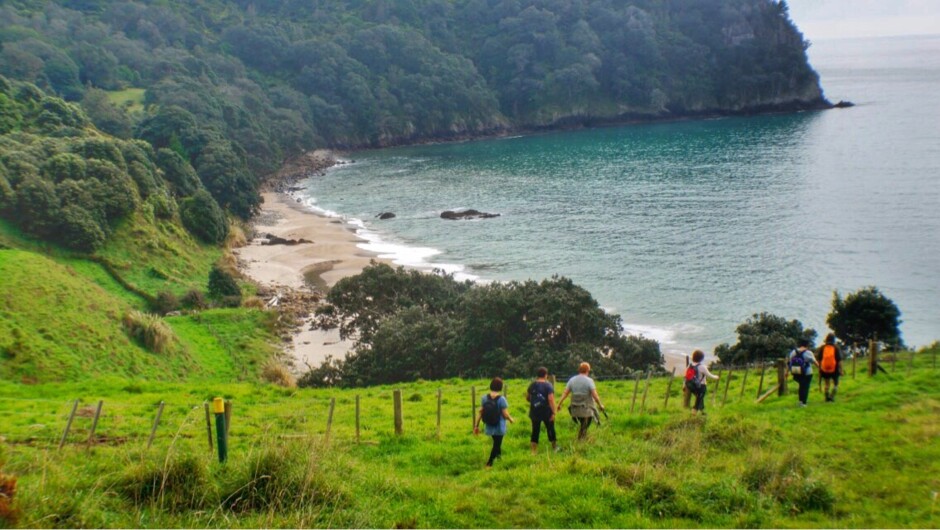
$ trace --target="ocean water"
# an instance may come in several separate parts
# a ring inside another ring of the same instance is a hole
[[[765,311],[802,322],[823,335],[834,289],[844,294],[869,285],[877,286],[901,308],[903,337],[909,345],[926,345],[940,336],[940,38],[934,37],[819,41],[810,50],[811,62],[820,74],[827,98],[853,100],[855,108],[796,114],[635,125],[353,153],[351,162],[305,182],[301,197],[314,209],[347,218],[368,241],[363,246],[406,265],[447,270],[462,278],[494,281],[539,279],[563,274],[591,291],[603,307],[622,316],[627,330],[659,340],[665,353],[681,353],[735,341],[735,327],[754,313]],[[469,221],[440,220],[441,211],[469,208],[500,214],[498,218]],[[396,218],[380,222],[375,215],[389,210]]]

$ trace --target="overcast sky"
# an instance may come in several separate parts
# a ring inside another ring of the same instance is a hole
[[[940,0],[787,0],[790,7],[790,16],[808,40],[860,37],[928,34],[940,34]]]

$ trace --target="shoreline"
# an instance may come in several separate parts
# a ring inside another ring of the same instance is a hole
[[[261,289],[277,298],[293,292],[309,294],[324,293],[342,278],[358,274],[373,261],[388,262],[357,245],[366,242],[355,234],[355,228],[340,219],[328,217],[311,210],[283,191],[263,191],[261,212],[252,220],[252,236],[247,245],[232,250],[238,261],[240,271],[258,284]],[[303,366],[318,367],[328,356],[341,360],[352,347],[352,341],[341,341],[337,331],[310,330],[311,317],[308,313],[300,321],[300,326],[290,334],[290,347],[284,349],[291,360],[295,372],[303,372]],[[268,244],[268,234],[288,240],[305,241],[293,244]]]

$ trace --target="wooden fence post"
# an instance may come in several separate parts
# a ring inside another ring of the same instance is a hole
[[[641,406],[641,413],[645,411],[645,405],[647,397],[651,382],[651,373],[653,372],[649,368],[647,372],[646,382],[642,399]]]
[[[92,426],[90,430],[87,442],[90,446],[94,441],[95,432],[99,419],[103,405],[103,400],[99,400],[93,420]]]
[[[756,398],[758,398],[761,396],[763,389],[763,385],[765,374],[766,368],[762,360],[760,367],[760,376],[759,385]]]
[[[746,383],[749,371],[749,369],[747,365],[745,365],[745,369],[743,377],[742,385],[740,393],[739,398],[743,398],[744,393],[746,388]]]
[[[441,437],[441,429],[442,407],[442,390],[440,387],[437,392],[437,415],[436,419],[437,427],[437,438],[440,439]]]
[[[877,369],[877,348],[874,340],[872,338],[869,342],[869,376],[875,376]]]
[[[471,386],[471,415],[472,429],[476,424],[476,418],[477,406],[476,391],[475,386]]]
[[[713,405],[718,403],[717,402],[717,394],[720,389],[720,384],[719,382],[716,386],[716,390],[712,395]],[[720,381],[724,370],[720,368],[718,376],[718,380]]]
[[[853,352],[852,365],[852,379],[854,380],[856,376],[856,371],[857,359],[859,355],[858,351],[857,350]]]
[[[227,400],[224,403],[225,434],[226,441],[228,441],[232,415],[232,409],[233,405],[231,401]]]
[[[671,375],[667,384],[667,388],[666,390],[663,408],[665,411],[668,405],[669,396],[670,398],[671,387],[675,378],[676,368],[674,366]]]
[[[787,380],[787,363],[785,359],[778,359],[776,362],[777,369],[778,385],[778,396],[784,396],[787,392],[787,386],[786,388]]]
[[[554,388],[556,385],[556,375],[552,374],[553,375],[549,375],[549,380]]]
[[[636,399],[638,394],[638,390],[640,378],[637,374],[633,374],[635,375],[635,384],[631,406],[630,411],[631,415],[634,412],[635,408]]]
[[[215,397],[213,401],[212,407],[216,422],[216,432],[218,452],[218,458],[220,463],[225,463],[227,460],[228,446],[226,432],[225,407],[224,400],[220,397]]]
[[[162,414],[166,402],[162,401],[159,404],[158,410],[153,424],[152,429],[150,436],[148,440],[147,449],[151,448]]]
[[[401,390],[396,390],[393,392],[394,406],[394,418],[395,434],[399,436],[403,434],[402,400]]]
[[[329,409],[328,414],[326,430],[325,437],[325,441],[329,442],[333,420],[334,411],[335,407],[335,397],[331,397]]]
[[[727,376],[727,380],[724,393],[721,405],[723,407],[727,400],[728,390],[729,390],[733,372],[733,369],[729,369]]]
[[[75,400],[72,410],[68,419],[67,424],[64,431],[59,444],[58,449],[61,450],[65,443],[69,432],[76,414],[79,403],[79,400]]]
[[[355,438],[356,444],[360,444],[360,396],[356,394],[355,399]]]
[[[208,435],[208,442],[210,454],[213,450],[212,431],[211,423],[210,408],[208,401],[207,400],[204,404],[207,431]]]

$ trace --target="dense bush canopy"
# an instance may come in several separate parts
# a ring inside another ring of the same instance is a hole
[[[872,285],[849,294],[843,298],[837,291],[833,293],[832,310],[827,318],[827,324],[843,342],[854,347],[865,348],[869,340],[880,341],[892,348],[904,348],[899,327],[901,323],[900,317],[901,313],[896,304]]]
[[[316,325],[323,329],[339,329],[341,336],[355,340],[355,351],[343,360],[331,360],[305,378],[307,384],[335,384],[360,385],[457,376],[478,377],[494,376],[523,377],[531,375],[537,366],[544,366],[554,373],[568,373],[581,361],[590,361],[599,375],[621,375],[652,366],[658,368],[664,363],[657,342],[640,337],[624,336],[619,316],[606,313],[587,291],[565,278],[483,285],[455,281],[451,276],[426,274],[374,263],[358,275],[341,280],[330,290],[325,305],[318,309]]]
[[[738,342],[734,345],[722,344],[715,349],[715,355],[720,358],[722,365],[737,365],[767,360],[772,360],[784,357],[797,346],[798,340],[805,339],[812,343],[817,335],[816,331],[810,328],[804,329],[803,324],[797,320],[787,320],[781,316],[765,313],[755,314],[737,327]]]

